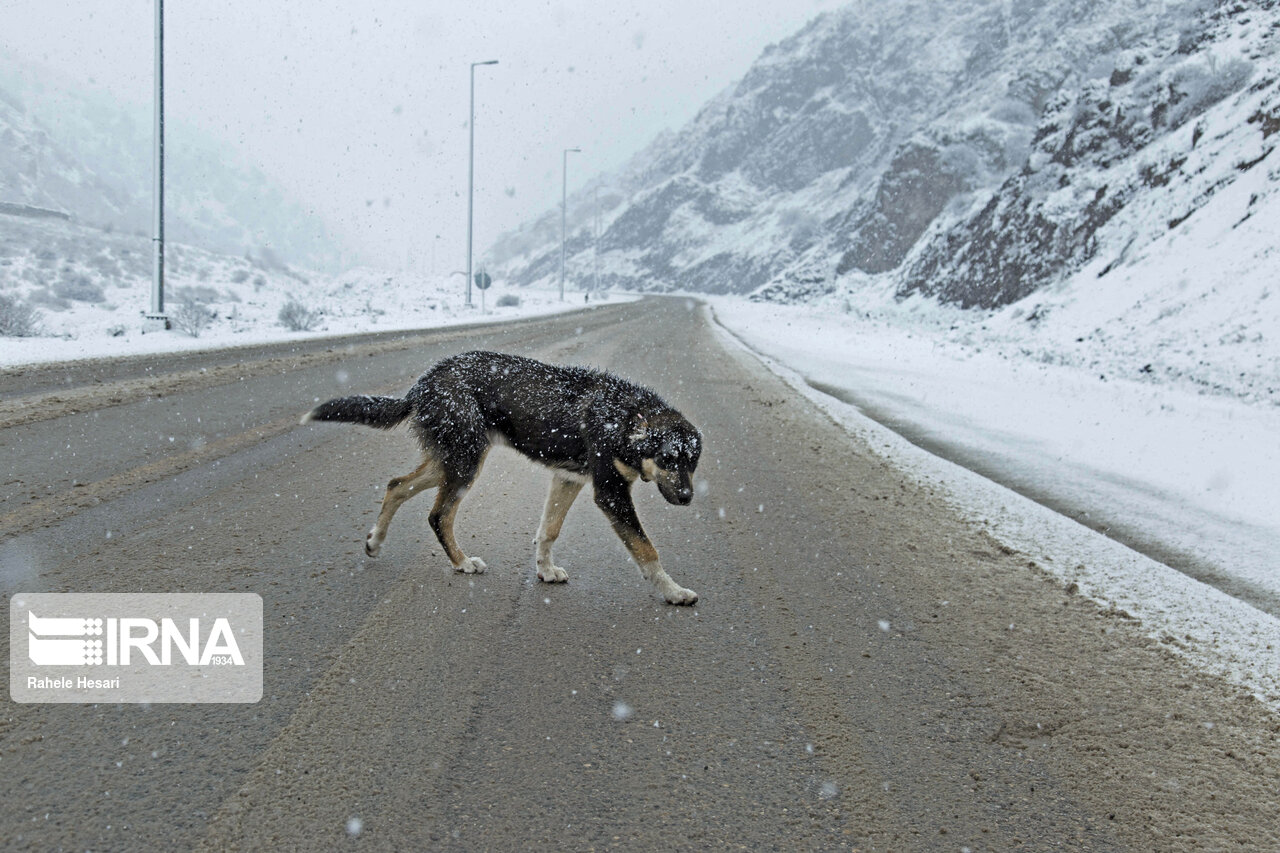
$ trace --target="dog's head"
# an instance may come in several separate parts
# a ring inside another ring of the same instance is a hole
[[[635,466],[644,482],[653,481],[669,504],[687,505],[692,501],[693,492],[691,477],[698,463],[702,447],[702,440],[699,431],[674,409],[652,415],[637,414],[633,419],[629,443],[630,452],[639,463]]]

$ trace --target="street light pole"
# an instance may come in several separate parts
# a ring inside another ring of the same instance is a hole
[[[563,149],[562,160],[562,237],[559,290],[560,301],[564,301],[564,289],[566,241],[567,193],[567,154],[571,152],[581,152],[580,148]]]
[[[600,220],[599,199],[599,184],[594,189],[594,217],[593,240],[593,262],[594,278],[592,290],[599,296],[599,251],[598,247],[599,243]]]
[[[472,306],[471,292],[472,282],[473,205],[474,147],[474,70],[479,65],[498,65],[498,60],[470,63],[470,99],[469,134],[468,199],[467,246],[466,275],[466,295],[465,304],[467,308]]]
[[[166,328],[167,322],[164,312],[164,102],[163,69],[163,0],[154,0],[155,16],[154,97],[153,220],[153,275],[150,310],[145,319],[149,327]]]

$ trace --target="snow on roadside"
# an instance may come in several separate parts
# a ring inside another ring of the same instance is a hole
[[[1280,619],[1137,552],[979,474],[932,455],[876,421],[889,421],[919,441],[936,439],[968,447],[975,458],[995,459],[1021,493],[1064,494],[1084,505],[1104,506],[1180,550],[1213,563],[1227,589],[1234,583],[1272,601],[1280,600],[1278,490],[1280,481],[1280,411],[1265,403],[1188,392],[1185,388],[1099,380],[1092,367],[1084,370],[1012,358],[973,339],[967,347],[939,342],[951,322],[947,309],[914,307],[926,317],[910,320],[911,306],[880,315],[844,314],[813,307],[781,307],[722,297],[711,301],[725,338],[747,348],[792,385],[915,479],[941,489],[958,509],[1068,585],[1074,583],[1083,594],[1138,618],[1149,635],[1280,709]],[[814,388],[811,382],[876,411],[874,421],[855,406]]]
[[[499,281],[483,295],[473,288],[473,308],[466,308],[462,278],[362,269],[333,276],[299,273],[288,268],[219,255],[184,246],[170,248],[171,266],[166,278],[166,313],[173,317],[186,301],[198,303],[213,316],[196,337],[179,329],[144,333],[141,313],[149,304],[150,282],[146,275],[149,262],[128,236],[114,238],[70,225],[18,222],[21,227],[45,239],[30,239],[0,255],[0,290],[40,310],[41,335],[30,337],[0,337],[0,367],[65,360],[220,348],[359,333],[431,328],[470,323],[510,320],[584,307],[581,293],[569,293],[561,303],[557,292],[503,287]],[[310,331],[290,331],[280,324],[280,309],[292,299],[318,315]],[[631,298],[615,296],[596,297],[596,303]],[[27,246],[44,246],[39,251],[26,250]]]

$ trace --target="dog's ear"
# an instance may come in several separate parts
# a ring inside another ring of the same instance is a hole
[[[634,446],[641,443],[648,437],[649,431],[648,423],[643,413],[637,412],[631,417],[631,429],[629,439],[630,444]]]

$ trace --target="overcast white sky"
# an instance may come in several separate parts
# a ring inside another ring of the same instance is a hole
[[[166,4],[166,110],[171,118],[202,127],[238,146],[249,159],[385,264],[402,264],[409,245],[418,250],[413,262],[427,268],[438,233],[438,270],[460,269],[465,259],[468,80],[470,62],[497,59],[500,65],[476,69],[476,255],[497,236],[559,203],[562,149],[581,146],[583,154],[570,154],[569,190],[597,172],[617,167],[663,128],[683,125],[705,101],[742,75],[765,46],[788,36],[816,14],[843,4],[843,0],[630,0],[546,0],[539,2],[368,0],[199,0]],[[37,62],[133,103],[151,102],[153,0],[0,0],[0,44],[23,59]]]

